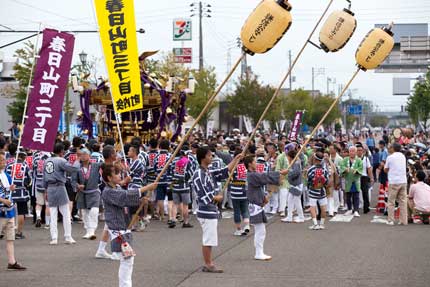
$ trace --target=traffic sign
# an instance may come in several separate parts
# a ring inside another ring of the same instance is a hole
[[[348,114],[353,115],[362,115],[363,106],[361,105],[349,105],[348,108]]]

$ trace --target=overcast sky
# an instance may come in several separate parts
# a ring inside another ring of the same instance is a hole
[[[330,90],[338,90],[338,84],[345,84],[355,70],[355,51],[363,37],[377,23],[428,23],[430,19],[430,2],[423,0],[353,0],[352,10],[357,14],[358,26],[352,39],[344,49],[337,53],[327,54],[308,45],[292,74],[297,78],[292,88],[303,87],[311,90],[311,68],[325,68],[325,74],[315,77],[315,88],[325,92],[327,88],[327,77],[336,79],[336,85],[330,84]],[[64,30],[92,30],[97,28],[92,5],[93,1],[87,0],[62,1],[56,0],[0,0],[0,24],[17,30],[38,29],[40,21],[43,26]],[[226,75],[228,64],[228,52],[230,48],[232,65],[240,54],[235,38],[239,36],[241,27],[249,14],[260,1],[256,0],[205,0],[212,6],[212,18],[204,18],[203,27],[204,49],[204,59],[205,65],[215,66],[219,81]],[[279,43],[272,50],[265,54],[248,57],[248,63],[263,82],[277,86],[287,71],[288,63],[288,51],[291,50],[294,58],[329,1],[325,0],[291,0],[293,21],[292,27]],[[137,0],[135,6],[137,28],[144,28],[146,33],[137,35],[139,52],[150,50],[170,51],[175,47],[181,47],[181,43],[172,41],[172,22],[174,18],[189,17],[191,1],[177,0]],[[417,76],[410,74],[380,74],[369,71],[360,74],[350,88],[354,90],[354,98],[364,98],[372,101],[383,111],[400,111],[400,105],[406,103],[406,97],[392,96],[392,76]],[[79,63],[78,54],[83,50],[91,56],[102,57],[98,33],[93,34],[76,34],[76,38],[73,63]],[[193,68],[198,68],[198,18],[193,16],[193,41],[184,42],[184,47],[193,47]],[[0,38],[0,45],[25,37],[27,34],[9,34],[1,33]],[[23,45],[17,44],[2,50],[7,58],[11,58],[14,51]],[[347,1],[335,0],[330,11],[344,8]],[[102,62],[100,63],[100,74],[106,75]],[[313,38],[318,43],[318,29]]]

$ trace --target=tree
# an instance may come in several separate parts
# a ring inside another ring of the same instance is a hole
[[[313,100],[309,92],[302,89],[298,89],[293,91],[284,97],[283,103],[284,109],[284,114],[286,119],[293,120],[295,115],[296,111],[301,110],[305,110],[304,121],[305,123],[309,124],[309,119],[308,115],[311,114],[313,107]]]
[[[27,96],[27,91],[29,83],[32,65],[33,65],[33,54],[34,46],[31,42],[27,42],[24,44],[24,48],[16,50],[14,56],[18,58],[18,62],[14,67],[15,72],[14,77],[18,82],[19,86],[17,90],[13,91],[12,96],[15,100],[8,105],[7,108],[8,113],[14,122],[21,123],[24,112],[25,103]]]
[[[387,116],[381,115],[376,115],[372,117],[369,122],[371,126],[376,127],[385,127],[387,126],[389,122],[389,118]]]
[[[235,115],[240,115],[248,117],[251,119],[254,125],[257,123],[264,110],[269,102],[275,91],[273,88],[268,85],[263,86],[258,80],[258,78],[255,74],[249,73],[248,77],[240,78],[238,82],[235,83],[236,87],[234,93],[230,95],[227,95],[226,101],[228,104],[228,112]],[[274,101],[268,113],[265,118],[266,119],[272,122],[279,120],[281,116],[281,100],[278,96]]]
[[[306,122],[311,126],[315,127],[319,122],[332,104],[335,98],[331,95],[320,95],[313,98],[313,105],[312,109],[305,122]],[[335,119],[340,117],[340,112],[337,104],[333,109],[328,115],[323,123],[332,123]]]
[[[209,98],[214,94],[217,84],[215,71],[215,67],[206,67],[201,70],[194,71],[192,72],[193,76],[196,81],[195,89],[194,94],[188,96],[187,101],[188,113],[194,118],[198,117],[198,116],[208,101]],[[214,109],[218,104],[215,99],[210,106],[208,110],[202,117],[200,123],[201,127],[206,127],[207,123],[210,118],[212,114]]]
[[[428,71],[424,78],[417,82],[414,87],[414,91],[413,95],[409,96],[407,102],[406,109],[411,119],[415,124],[422,123],[425,132],[427,132],[428,121],[430,118],[430,71]]]

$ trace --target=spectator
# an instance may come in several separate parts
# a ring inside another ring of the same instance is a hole
[[[6,251],[8,259],[8,270],[26,270],[26,268],[22,266],[16,261],[14,251],[15,229],[15,223],[14,218],[15,214],[15,210],[10,196],[12,191],[15,189],[15,185],[10,185],[12,179],[5,173],[6,161],[5,156],[2,151],[0,154],[0,220],[0,231],[4,228],[6,240]]]
[[[430,213],[430,186],[425,183],[426,175],[424,171],[418,170],[416,175],[417,183],[413,184],[410,189],[409,195],[408,208],[410,212],[409,215],[414,219],[413,223],[417,223],[414,218],[417,212],[426,213]]]
[[[407,216],[407,193],[406,188],[407,184],[406,167],[406,158],[401,152],[401,145],[398,143],[394,143],[392,147],[394,151],[391,155],[388,156],[384,167],[384,171],[388,174],[388,180],[389,184],[388,191],[388,225],[394,225],[394,212],[395,202],[397,199],[400,209],[400,213],[399,224],[408,225]]]
[[[371,153],[373,154],[376,147],[376,145],[374,137],[372,133],[370,131],[369,135],[366,140],[366,144],[368,147]]]
[[[354,145],[349,148],[349,157],[345,157],[342,161],[340,165],[340,171],[341,175],[345,178],[345,187],[348,210],[345,214],[349,215],[353,214],[355,217],[359,217],[359,194],[361,190],[361,176],[363,169],[363,163],[361,159],[356,156],[357,149]]]

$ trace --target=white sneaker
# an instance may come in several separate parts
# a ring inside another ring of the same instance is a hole
[[[50,241],[49,245],[57,245],[58,244],[58,240],[56,239],[54,239]]]
[[[274,215],[278,213],[274,210],[272,210],[267,213]]]
[[[298,223],[304,223],[305,220],[304,219],[296,218],[293,220],[293,222]]]
[[[107,252],[107,251],[103,249],[104,250],[98,250],[95,256],[96,258],[101,259],[112,259],[112,255]]]
[[[360,217],[360,215],[356,210],[353,215],[355,217]]]
[[[254,257],[255,260],[265,261],[269,261],[273,258],[271,256],[264,254],[257,256]]]
[[[390,221],[389,222],[388,220],[386,224],[390,226],[394,226],[394,222]]]
[[[84,239],[89,239],[91,235],[88,233],[87,233],[81,237]]]
[[[347,216],[348,216],[353,214],[352,210],[348,210],[343,214]]]
[[[345,207],[341,207],[342,212],[343,211],[347,211],[348,210],[347,206],[343,206]]]
[[[73,238],[69,238],[64,240],[66,241],[63,243],[68,244],[76,244],[76,242]]]
[[[247,226],[246,224],[243,230],[245,233],[249,233],[250,231],[250,225],[248,224]]]
[[[319,226],[319,230],[324,230],[325,228],[324,224],[320,224]]]
[[[280,215],[281,217],[285,217],[285,212],[281,212]]]
[[[320,228],[320,226],[316,224],[313,225],[308,227],[310,230],[319,230]]]
[[[235,236],[241,236],[243,232],[241,230],[237,230],[232,234]]]
[[[290,218],[286,217],[285,217],[280,220],[285,223],[290,223],[294,221]]]
[[[120,252],[113,252],[111,256],[111,260],[119,261],[121,258]]]

